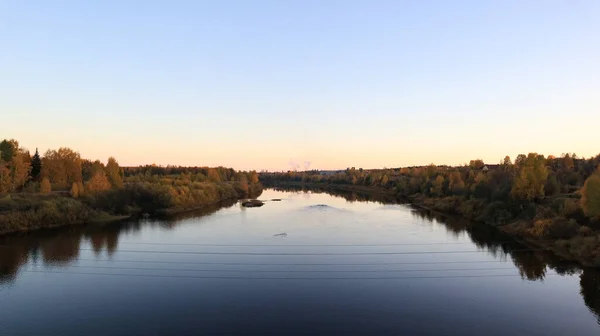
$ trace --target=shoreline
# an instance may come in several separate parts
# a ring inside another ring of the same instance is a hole
[[[94,209],[84,202],[73,198],[69,196],[57,195],[52,198],[54,199],[63,200],[75,203],[85,211],[91,213],[87,219],[70,220],[65,216],[64,221],[62,218],[59,224],[42,224],[47,221],[42,218],[37,221],[33,221],[26,225],[15,226],[11,228],[0,229],[0,237],[18,236],[19,235],[48,230],[53,230],[72,226],[101,225],[117,222],[140,217],[145,212],[137,208],[129,214],[110,214],[104,211]],[[259,191],[255,191],[247,195],[221,198],[206,203],[202,203],[192,207],[186,208],[177,208],[157,209],[148,215],[152,218],[167,218],[202,210],[219,205],[224,202],[232,202],[232,205],[240,199],[258,197],[262,192],[262,187]],[[5,213],[12,214],[19,218],[27,218],[27,215],[35,215],[37,210],[27,210],[25,211],[13,210]],[[32,198],[39,197],[39,195],[30,195]],[[0,211],[0,215],[4,214]],[[8,226],[10,227],[10,221]]]
[[[64,224],[30,228],[25,228],[17,230],[4,231],[0,231],[0,238],[30,234],[30,233],[37,232],[49,231],[63,228],[73,226],[97,225],[101,225],[113,223],[130,219],[134,217],[134,215],[117,215],[103,214],[87,221],[83,221],[69,222]]]

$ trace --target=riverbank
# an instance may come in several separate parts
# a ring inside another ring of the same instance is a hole
[[[50,229],[64,226],[75,225],[81,225],[89,223],[104,223],[117,221],[129,218],[131,214],[112,214],[98,209],[94,209],[80,200],[66,196],[57,194],[51,195],[27,194],[10,194],[0,198],[0,235],[12,234],[22,232],[28,232],[43,229]]]
[[[193,211],[228,200],[259,196],[262,191],[262,185],[258,183],[240,188],[237,184],[228,182],[218,183],[207,183],[198,184],[196,189],[186,191],[185,186],[175,189],[148,183],[130,184],[120,189],[108,190],[104,192],[78,198],[74,198],[66,194],[55,193],[50,195],[23,193],[8,194],[0,197],[0,235],[28,232],[43,229],[50,229],[65,226],[91,224],[100,224],[118,221],[145,214],[166,217]]]
[[[517,240],[533,247],[549,250],[563,259],[575,261],[583,266],[594,267],[600,267],[600,232],[585,226],[580,226],[576,223],[555,217],[544,217],[543,211],[538,211],[541,215],[536,213],[536,209],[523,209],[523,217],[512,221],[508,210],[503,209],[501,204],[491,204],[482,200],[461,198],[455,196],[439,198],[426,197],[418,194],[406,197],[397,195],[394,190],[380,187],[361,186],[327,183],[309,183],[290,181],[283,181],[275,183],[269,183],[265,186],[272,187],[318,189],[318,190],[351,192],[386,195],[388,199],[392,197],[397,203],[409,203],[428,210],[451,216],[457,216],[470,220],[478,225],[484,225],[491,226],[511,236]]]

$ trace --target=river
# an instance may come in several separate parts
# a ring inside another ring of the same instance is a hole
[[[393,204],[384,198],[346,193],[334,195],[318,191],[266,189],[259,199],[266,200],[281,198],[258,208],[244,208],[232,201],[166,220],[147,219],[104,225],[72,227],[0,239],[0,335],[264,335],[268,334],[355,335],[596,335],[600,334],[600,270],[584,269],[539,250],[519,244],[497,231],[458,219],[445,217],[405,205]]]

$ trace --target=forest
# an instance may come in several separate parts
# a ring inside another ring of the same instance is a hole
[[[440,166],[434,165],[385,169],[348,168],[343,171],[325,174],[318,171],[261,173],[260,179],[267,186],[298,184],[323,186],[366,187],[393,193],[398,200],[409,202],[444,213],[459,215],[477,222],[495,226],[506,232],[551,249],[569,258],[579,260],[586,264],[600,265],[600,155],[590,158],[580,158],[575,154],[564,154],[559,157],[531,153],[518,155],[514,162],[507,156],[497,164],[486,164],[479,158],[461,166]]]
[[[92,161],[84,158],[76,151],[63,147],[56,150],[49,149],[42,155],[36,150],[32,156],[27,149],[20,147],[17,140],[4,140],[0,142],[0,234],[89,222],[115,220],[143,213],[159,215],[194,209],[228,199],[256,196],[263,191],[256,171],[245,172],[223,167],[189,167],[148,165],[136,167],[121,167],[115,158],[110,157],[105,164],[99,160]]]

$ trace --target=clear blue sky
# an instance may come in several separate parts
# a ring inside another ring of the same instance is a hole
[[[292,163],[323,169],[354,167],[376,168],[424,164],[459,164],[478,157],[496,163],[504,157],[532,151],[557,155],[570,151],[586,157],[600,153],[600,1],[326,1],[0,1],[0,137],[17,138],[25,148],[44,150],[66,146],[79,150],[84,157],[104,160],[112,154],[124,165],[144,164],[223,165],[241,169],[287,170]]]

